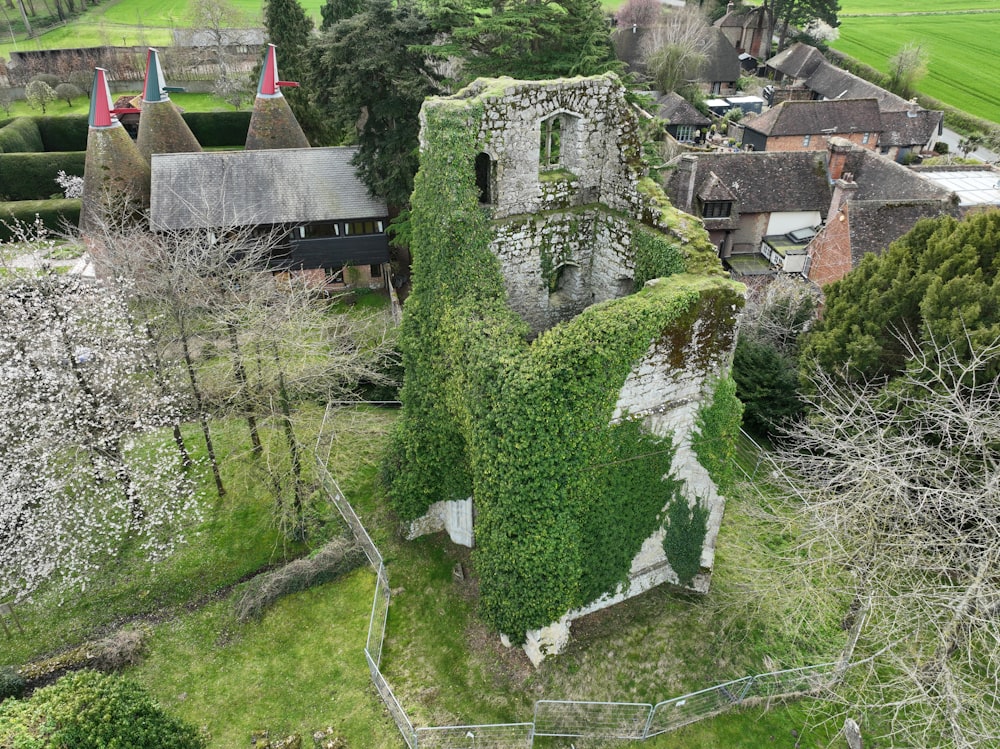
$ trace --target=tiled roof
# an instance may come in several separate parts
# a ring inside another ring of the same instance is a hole
[[[943,118],[943,112],[910,107],[906,110],[892,112],[886,111],[882,112],[883,131],[878,142],[882,146],[918,146],[928,143],[933,135],[939,132]]]
[[[751,152],[735,153],[699,154],[695,163],[695,195],[700,195],[708,181],[714,177],[737,197],[741,214],[792,211],[826,211],[829,205],[831,194],[825,168],[825,154],[821,152]],[[667,192],[674,205],[683,208],[687,193],[687,172],[676,168],[667,180]]]
[[[678,94],[672,92],[658,95],[655,100],[657,107],[656,114],[673,125],[709,126],[712,120],[702,114],[684,98]]]
[[[771,109],[746,124],[746,128],[769,136],[781,136],[832,133],[881,132],[882,127],[878,104],[875,99],[852,99],[833,101],[786,101]]]
[[[739,56],[735,49],[721,29],[714,27],[710,29],[713,37],[711,44],[706,51],[706,60],[699,72],[700,80],[708,82],[736,82],[742,74]]]
[[[865,254],[872,253],[881,254],[891,243],[911,230],[918,220],[946,215],[957,215],[957,210],[953,205],[936,200],[917,201],[913,200],[855,200],[850,201],[848,211],[850,226],[851,254],[851,268],[856,267]]]
[[[766,66],[794,79],[806,78],[813,73],[820,64],[824,63],[825,59],[820,51],[814,47],[798,42],[766,61]]]
[[[383,216],[387,213],[384,202],[371,198],[350,162],[358,149],[354,147],[320,148],[166,154],[152,156],[152,188],[151,225],[158,230],[288,224]]]
[[[805,81],[805,86],[826,99],[860,99],[873,98],[877,100],[882,111],[899,111],[909,108],[908,101],[878,86],[823,60]]]
[[[710,173],[707,180],[704,181],[697,191],[698,196],[703,202],[734,201],[738,198],[723,181],[714,173]]]
[[[851,174],[859,187],[853,199],[863,201],[881,201],[948,200],[951,194],[948,190],[928,180],[924,179],[910,169],[867,149],[855,146],[847,155],[843,172]]]

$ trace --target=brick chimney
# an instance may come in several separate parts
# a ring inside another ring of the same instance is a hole
[[[848,140],[838,137],[831,137],[828,146],[828,176],[831,181],[836,181],[841,179],[847,160],[848,154],[853,150],[853,146]]]
[[[826,223],[829,224],[838,219],[838,214],[845,203],[852,199],[858,189],[857,183],[853,181],[853,175],[849,172],[844,172],[842,178],[834,180],[834,189],[829,210],[826,219]]]
[[[678,190],[683,202],[679,207],[684,211],[688,213],[692,213],[698,158],[696,154],[687,153],[682,155],[678,163],[677,170],[679,178],[678,181]]]

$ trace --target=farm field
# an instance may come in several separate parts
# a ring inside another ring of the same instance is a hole
[[[920,91],[964,111],[1000,123],[1000,93],[997,86],[996,53],[991,31],[1000,28],[1000,10],[992,12],[961,13],[941,15],[877,16],[858,18],[843,16],[839,39],[832,45],[838,50],[884,72],[887,68],[887,59],[908,42],[923,44],[929,52],[928,75],[917,85]],[[974,5],[977,0],[964,0],[964,5]],[[866,11],[880,6],[864,6]],[[912,2],[904,8],[921,5]]]
[[[958,12],[970,10],[996,10],[1000,5],[996,0],[902,0],[841,0],[840,16],[842,20],[847,16],[884,14],[917,13],[943,13]]]

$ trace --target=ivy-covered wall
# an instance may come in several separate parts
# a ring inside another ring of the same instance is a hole
[[[421,164],[412,198],[413,287],[405,306],[401,344],[405,366],[404,409],[384,472],[396,510],[405,521],[418,518],[437,502],[475,497],[475,568],[480,581],[482,613],[492,626],[516,639],[627,585],[646,542],[658,533],[661,559],[668,507],[691,501],[681,479],[669,477],[691,437],[649,427],[658,407],[646,409],[641,399],[622,401],[625,383],[646,377],[644,365],[653,351],[659,366],[675,366],[678,385],[697,403],[707,396],[729,357],[742,292],[703,255],[713,252],[706,236],[636,189],[640,179],[631,160],[618,160],[616,178],[602,165],[608,183],[633,192],[614,199],[617,209],[600,202],[537,214],[495,217],[495,206],[480,205],[474,163],[487,146],[499,158],[497,144],[482,127],[494,105],[473,92],[500,95],[509,88],[526,91],[518,82],[483,82],[452,98],[428,100],[422,111]],[[554,269],[567,254],[589,244],[591,255],[610,252],[607,242],[614,242],[620,268],[640,268],[649,279],[667,275],[632,292],[637,280],[630,271],[612,292],[534,338],[523,317],[512,309],[503,269],[519,250],[537,259],[536,280],[548,295]],[[596,87],[583,80],[585,90],[621,87],[602,77]],[[539,242],[538,222],[553,229]],[[574,224],[583,231],[583,241],[570,230]],[[558,82],[564,94],[571,82]]]

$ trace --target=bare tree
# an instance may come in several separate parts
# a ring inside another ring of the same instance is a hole
[[[194,28],[205,33],[214,52],[215,61],[219,68],[221,77],[226,77],[228,70],[229,54],[226,47],[233,42],[233,30],[246,27],[249,23],[248,18],[237,6],[227,0],[193,0],[189,6],[189,18]]]
[[[705,62],[713,41],[712,30],[705,16],[694,5],[673,10],[663,15],[659,24],[653,27],[643,40],[643,54],[648,69],[659,89],[664,92],[676,91],[697,79],[701,68]]]
[[[969,355],[956,355],[954,345],[940,342],[907,346],[911,366],[889,386],[852,386],[821,372],[813,376],[812,415],[790,432],[787,442],[787,477],[802,497],[807,546],[827,550],[830,560],[850,573],[855,600],[868,613],[855,656],[838,695],[846,707],[868,711],[879,718],[893,746],[995,747],[1000,739],[1000,474],[1000,385],[993,374],[1000,359],[1000,339]]]

